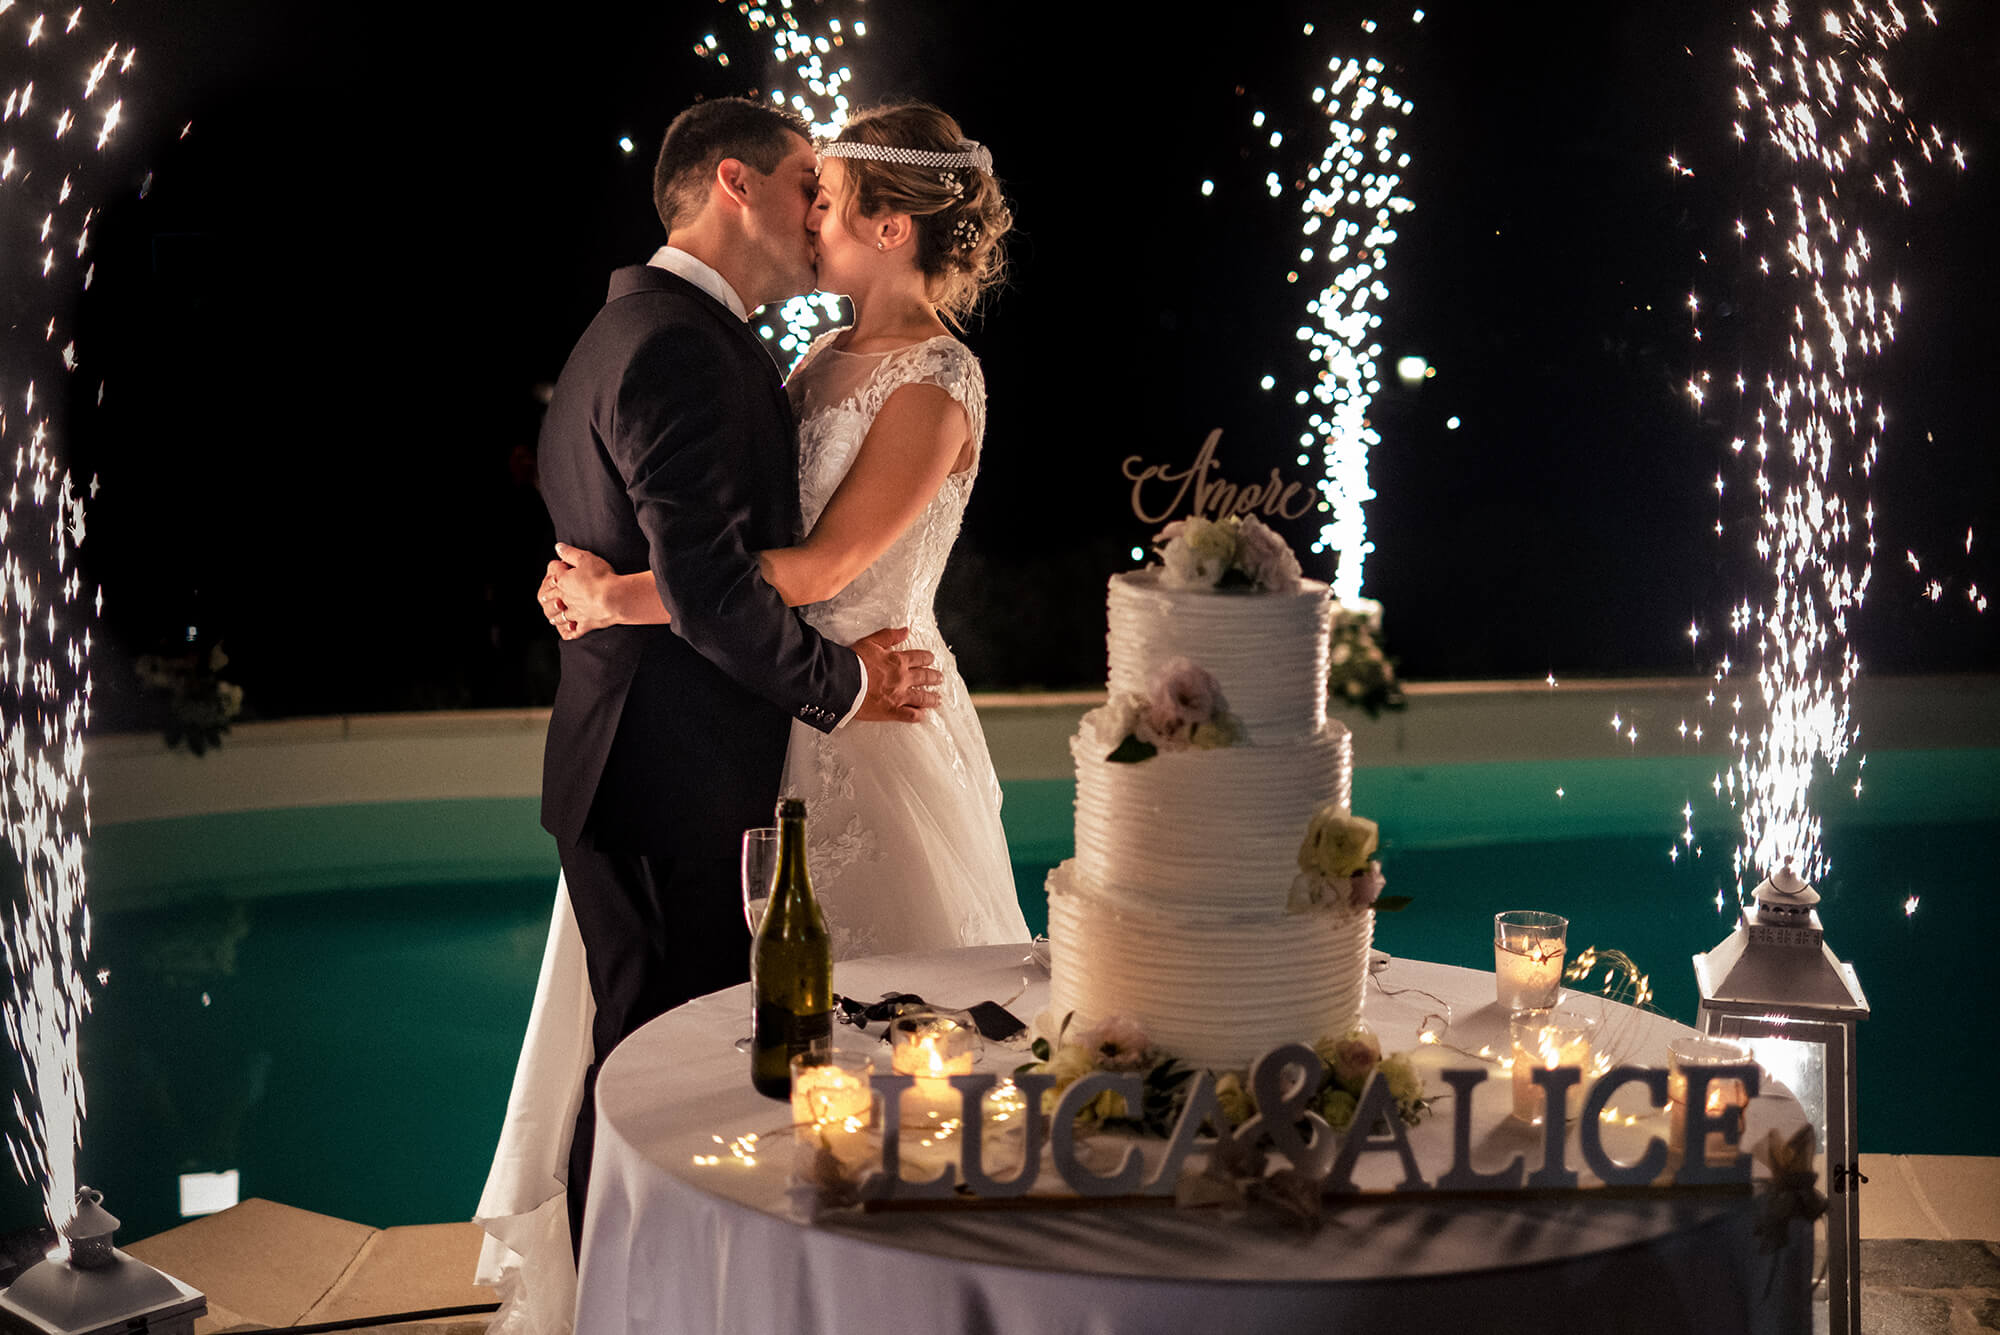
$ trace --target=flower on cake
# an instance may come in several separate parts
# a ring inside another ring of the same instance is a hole
[[[1302,576],[1301,568],[1288,543],[1254,514],[1212,520],[1196,515],[1168,524],[1154,537],[1163,565],[1163,582],[1170,588],[1247,588],[1279,592],[1296,592]]]
[[[1379,829],[1374,821],[1354,815],[1339,803],[1328,804],[1314,815],[1297,856],[1300,872],[1290,887],[1286,911],[1296,913],[1325,909],[1355,913],[1367,911],[1394,912],[1408,905],[1409,897],[1383,897],[1385,882],[1379,863],[1371,859],[1379,844]]]
[[[1225,748],[1244,740],[1240,722],[1228,712],[1217,678],[1184,656],[1163,664],[1149,680],[1146,694],[1120,693],[1085,717],[1085,725],[1101,744],[1111,748],[1106,760],[1116,763],[1138,763],[1164,751]]]

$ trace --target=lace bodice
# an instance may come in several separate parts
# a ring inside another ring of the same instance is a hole
[[[876,561],[831,600],[804,608],[805,618],[829,637],[844,642],[885,626],[909,626],[916,641],[935,648],[934,598],[963,517],[977,470],[985,416],[984,381],[978,362],[965,346],[947,334],[883,353],[847,353],[836,346],[841,330],[818,338],[786,383],[800,422],[800,494],[803,523],[809,532],[845,477],[877,413],[896,389],[918,383],[940,386],[962,405],[970,421],[974,461],[962,471],[949,475],[921,514]]]

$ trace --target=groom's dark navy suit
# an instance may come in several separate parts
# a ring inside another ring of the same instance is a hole
[[[854,707],[863,679],[856,654],[822,639],[760,578],[754,553],[800,539],[796,427],[777,368],[745,323],[699,288],[660,268],[638,265],[614,273],[607,299],[561,372],[539,439],[539,480],[559,540],[599,554],[620,574],[651,568],[672,625],[611,627],[564,643],[545,756],[542,821],[557,838],[596,1004],[594,1051],[570,1162],[572,1229],[578,1235],[592,1139],[596,1066],[627,1033],[681,1001],[746,979],[749,953],[737,882],[741,831],[771,823],[792,719],[829,731]]]

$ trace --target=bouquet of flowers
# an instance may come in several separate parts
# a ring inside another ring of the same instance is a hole
[[[1302,574],[1298,560],[1281,537],[1254,515],[1231,516],[1215,522],[1198,515],[1170,523],[1154,537],[1164,566],[1163,583],[1174,588],[1246,588],[1283,593],[1297,590]]]
[[[1330,643],[1329,694],[1335,702],[1360,707],[1373,719],[1385,711],[1402,711],[1408,703],[1395,672],[1395,660],[1387,657],[1382,647],[1381,606],[1371,601],[1336,604]]]
[[[1138,763],[1165,751],[1226,748],[1243,740],[1243,729],[1234,715],[1230,714],[1215,676],[1181,656],[1162,665],[1151,678],[1145,696],[1127,692],[1113,697],[1106,705],[1088,715],[1085,722],[1102,743],[1113,748],[1105,758],[1112,763]]]
[[[168,714],[163,733],[170,748],[186,745],[196,756],[217,745],[243,707],[243,688],[217,675],[229,661],[219,641],[210,646],[191,645],[184,653],[141,655],[134,668],[144,688],[165,695]]]

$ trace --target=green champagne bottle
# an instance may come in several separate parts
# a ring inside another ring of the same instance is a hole
[[[805,1052],[823,1060],[832,1048],[832,982],[831,939],[811,887],[806,858],[805,803],[793,797],[778,801],[779,855],[773,890],[752,946],[751,972],[755,1003],[752,1050],[752,1083],[757,1092],[776,1099],[790,1098],[790,1059]]]

